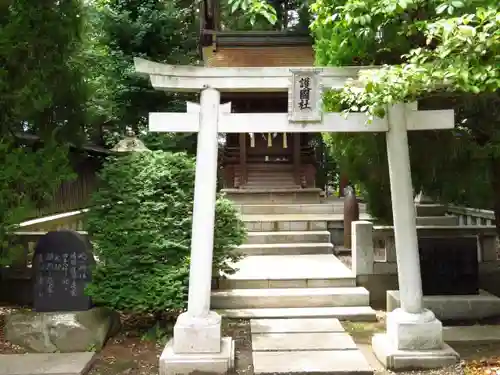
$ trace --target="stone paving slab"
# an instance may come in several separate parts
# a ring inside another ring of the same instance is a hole
[[[313,332],[346,332],[338,319],[330,318],[307,318],[303,319],[251,319],[251,330],[252,334],[263,333],[284,333]]]
[[[90,369],[96,352],[82,352],[80,353],[42,353],[14,354],[0,355],[0,375],[81,375],[86,374]]]
[[[496,342],[500,341],[500,326],[494,325],[475,325],[473,326],[455,326],[443,327],[443,335],[444,341],[449,343],[470,342],[475,342],[477,343],[482,342],[487,343]]]
[[[357,347],[350,335],[346,333],[330,332],[316,332],[312,333],[272,333],[252,334],[252,347],[253,351],[290,351],[325,350],[337,350],[352,349],[356,351]]]
[[[317,351],[311,351],[253,352],[254,373],[257,374],[301,373],[316,374],[326,373],[330,375],[373,375],[373,370],[359,350],[339,350],[335,351],[327,350],[319,350]]]

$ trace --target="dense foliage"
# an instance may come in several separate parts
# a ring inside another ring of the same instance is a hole
[[[5,263],[13,254],[4,252],[8,249],[8,234],[16,229],[16,224],[32,216],[35,207],[44,205],[60,182],[72,176],[67,157],[67,148],[60,145],[69,141],[77,143],[81,138],[85,116],[84,106],[88,93],[84,83],[82,59],[82,30],[84,21],[79,0],[37,1],[22,0],[10,1],[0,2],[0,161],[2,168],[0,175],[0,247],[5,251],[0,251],[0,264]],[[23,135],[27,132],[34,137],[27,139]],[[32,139],[39,140],[35,146]]]
[[[157,313],[184,308],[187,297],[194,185],[194,160],[183,153],[137,152],[108,161],[102,171],[102,187],[94,194],[93,205],[88,221],[88,230],[94,244],[96,254],[99,259],[89,291],[95,302],[123,311]],[[214,253],[214,272],[222,271],[230,274],[232,270],[229,262],[237,260],[238,256],[234,249],[243,242],[245,235],[244,226],[231,203],[220,197],[217,202]]]
[[[88,45],[86,57],[89,62],[89,82],[95,95],[89,103],[88,108],[91,123],[89,127],[94,141],[111,147],[121,138],[126,127],[131,126],[150,149],[160,149],[174,151],[185,150],[194,154],[196,143],[196,136],[191,134],[168,135],[155,133],[147,133],[147,120],[149,112],[160,111],[184,111],[186,100],[196,100],[196,96],[162,92],[152,88],[148,78],[136,75],[132,58],[141,57],[159,62],[174,64],[197,64],[199,26],[196,2],[184,0],[159,1],[155,0],[147,0],[139,2],[135,0],[94,0],[88,2],[86,9],[89,18],[88,29]]]
[[[279,30],[307,32],[310,21],[309,9],[307,0],[228,0],[220,2],[222,30]]]
[[[498,146],[500,123],[500,53],[500,17],[498,3],[493,0],[472,1],[468,0],[411,0],[397,1],[317,0],[311,7],[315,17],[312,27],[316,40],[316,57],[319,65],[380,65],[380,70],[363,70],[357,84],[348,84],[343,91],[327,95],[325,102],[328,110],[343,109],[367,112],[373,116],[383,116],[386,106],[399,102],[410,102],[418,100],[421,108],[454,108],[457,122],[454,131],[412,132],[410,136],[413,182],[416,191],[422,188],[429,194],[439,199],[489,208],[494,207],[498,215],[500,211],[500,155]],[[390,220],[387,163],[383,136],[333,134],[326,137],[332,150],[339,155],[341,164],[353,180],[362,183],[375,215]]]

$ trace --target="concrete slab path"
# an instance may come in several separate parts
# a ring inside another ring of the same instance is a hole
[[[304,318],[302,319],[252,319],[251,323],[253,358],[254,370],[255,374],[281,374],[306,373],[337,375],[373,375],[373,370],[348,333],[346,333],[339,321],[331,318]]]

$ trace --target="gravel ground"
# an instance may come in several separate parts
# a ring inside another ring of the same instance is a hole
[[[151,317],[124,316],[122,316],[123,326],[122,332],[109,340],[105,347],[99,354],[89,375],[158,375],[158,359],[168,338],[162,331],[159,336],[153,328]],[[488,368],[500,367],[500,343],[485,345],[476,345],[470,344],[454,347],[460,354],[463,359],[461,363],[451,367],[427,371],[415,371],[400,372],[396,374],[406,375],[496,375],[496,372],[487,373]],[[230,336],[234,338],[236,356],[235,367],[229,375],[253,375],[252,345],[249,320],[224,319],[222,330],[223,336]],[[371,350],[370,343],[373,334],[385,330],[385,312],[379,312],[377,323],[343,322],[344,327],[352,336],[375,371],[375,375],[391,375],[395,373],[382,369]],[[22,348],[12,345],[6,341],[3,335],[3,325],[6,315],[16,309],[11,307],[7,308],[0,308],[0,353],[4,354],[25,352]],[[167,326],[171,327],[174,322],[167,322]]]

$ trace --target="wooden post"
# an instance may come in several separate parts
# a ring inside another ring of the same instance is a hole
[[[348,176],[341,171],[340,173],[339,190],[339,197],[344,197],[344,190],[347,186],[349,182],[349,180]]]
[[[247,182],[247,159],[246,138],[247,134],[245,133],[240,133],[239,136],[239,150],[240,154],[239,158],[240,166],[240,173],[241,177],[240,186],[245,185]]]
[[[346,189],[346,193],[344,203],[344,209],[343,213],[344,217],[344,249],[351,249],[351,237],[352,223],[359,220],[359,206],[357,198],[354,190],[351,186]]]
[[[301,162],[301,142],[300,144],[301,137],[300,139],[301,134],[299,133],[295,133],[292,135],[293,145],[293,168],[295,180],[295,183],[300,186],[301,186],[301,176],[300,172]]]

